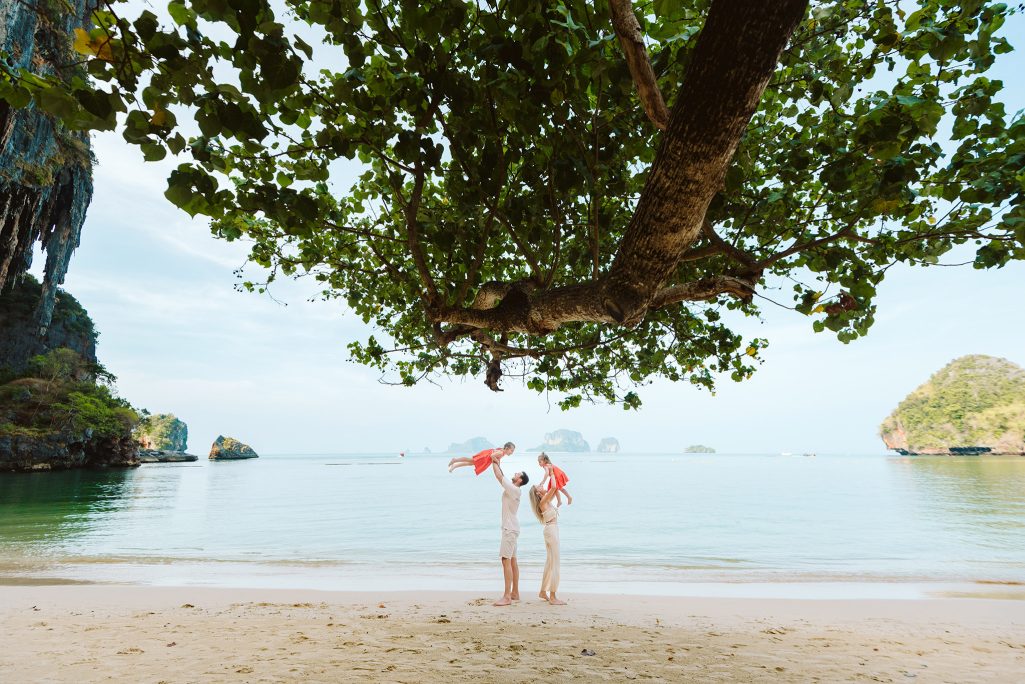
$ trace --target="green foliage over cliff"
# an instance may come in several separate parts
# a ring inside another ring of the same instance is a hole
[[[1021,453],[1025,448],[1025,369],[1004,359],[981,355],[971,355],[954,360],[904,399],[881,426],[880,433],[889,448],[914,453],[947,452],[952,448],[981,446],[998,453]]]
[[[140,418],[127,401],[116,396],[108,385],[97,383],[92,372],[94,367],[69,349],[57,349],[32,359],[29,372],[0,386],[0,436],[16,435],[43,438],[52,435],[66,434],[87,435],[91,438],[122,437],[131,431]]]

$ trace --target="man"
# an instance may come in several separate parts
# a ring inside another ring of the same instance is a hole
[[[517,514],[521,496],[520,488],[530,480],[525,472],[515,473],[511,482],[504,476],[497,457],[493,457],[492,470],[503,489],[502,500],[502,526],[500,552],[504,578],[504,593],[501,599],[495,602],[494,606],[507,606],[519,599],[518,582],[519,575],[516,554],[517,541],[520,529]]]

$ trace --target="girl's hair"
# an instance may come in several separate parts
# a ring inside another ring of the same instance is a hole
[[[515,445],[513,442],[509,441],[504,444],[503,448],[508,449],[515,449]]]
[[[536,517],[540,523],[544,523],[543,515],[540,509],[540,500],[541,498],[537,491],[537,487],[531,485],[529,495],[530,497],[531,507]]]
[[[545,463],[546,463],[550,464],[551,462],[550,458],[546,453],[542,452],[541,453],[538,457],[539,460]]]

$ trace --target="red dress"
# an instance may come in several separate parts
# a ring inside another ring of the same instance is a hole
[[[558,490],[563,489],[569,481],[569,479],[565,472],[556,466],[552,465],[552,476],[549,480],[547,490],[550,491],[553,487]]]
[[[486,470],[490,468],[493,462],[491,456],[491,455],[496,449],[490,448],[482,451],[476,454],[472,457],[476,476],[479,475]]]

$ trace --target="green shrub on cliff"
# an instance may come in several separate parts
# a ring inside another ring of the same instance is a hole
[[[880,433],[889,448],[913,452],[947,452],[950,448],[983,446],[999,453],[1020,453],[1025,446],[1025,369],[1004,359],[981,355],[971,355],[954,360],[906,397],[880,427]]]
[[[107,384],[98,383],[94,380],[95,364],[90,364],[72,350],[58,349],[32,359],[29,371],[22,376],[0,385],[0,435],[43,436],[56,433],[90,433],[95,437],[117,437],[129,434],[140,418],[126,400],[116,396]],[[104,370],[104,377],[112,379]]]

